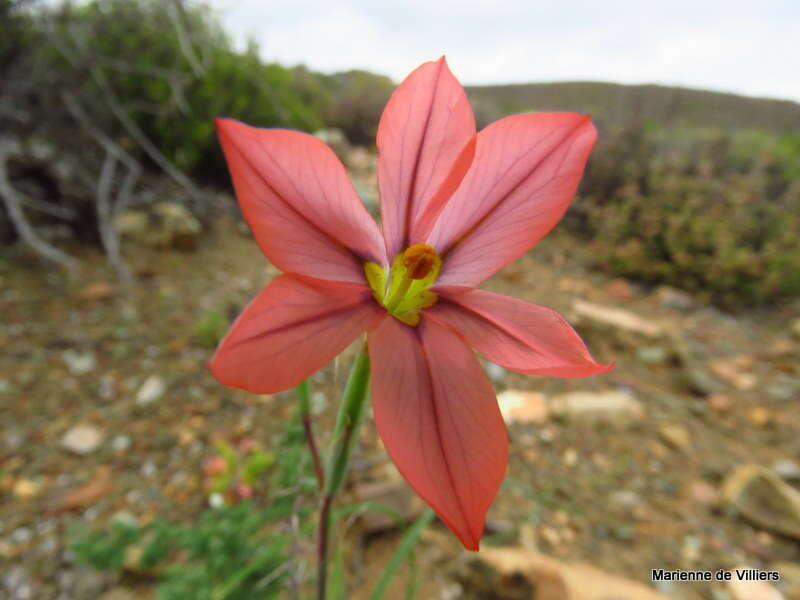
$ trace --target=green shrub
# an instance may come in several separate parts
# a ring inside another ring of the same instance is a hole
[[[710,298],[725,305],[769,302],[800,294],[800,248],[796,242],[800,233],[800,136],[776,136],[758,131],[746,131],[733,134],[701,129],[667,130],[652,128],[633,128],[606,133],[594,155],[575,213],[566,221],[568,228],[588,239],[597,264],[610,272],[652,284],[668,283]]]
[[[125,129],[110,109],[109,95],[115,96],[126,113],[154,144],[175,166],[199,178],[224,181],[226,171],[214,132],[213,117],[227,116],[263,126],[278,126],[313,131],[324,126],[323,113],[328,108],[329,96],[319,77],[302,68],[292,69],[262,61],[256,44],[252,42],[242,51],[236,50],[210,7],[197,3],[184,3],[178,16],[173,12],[174,3],[153,0],[96,0],[80,5],[66,3],[54,8],[42,8],[38,14],[43,43],[40,60],[54,93],[66,86],[91,108],[93,116],[120,139],[126,138]],[[97,82],[99,76],[107,81],[107,89]]]

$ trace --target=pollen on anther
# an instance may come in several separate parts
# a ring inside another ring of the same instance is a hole
[[[404,251],[403,256],[403,263],[407,270],[408,278],[417,280],[425,278],[431,271],[436,264],[437,256],[436,250],[428,244],[419,243],[411,246]]]

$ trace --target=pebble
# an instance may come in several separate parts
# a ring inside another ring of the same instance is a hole
[[[324,392],[320,391],[314,391],[311,396],[311,411],[312,415],[319,415],[323,413],[327,405],[327,398]]]
[[[661,305],[668,308],[672,308],[680,310],[688,310],[694,307],[695,304],[693,298],[685,292],[669,286],[661,285],[656,291],[656,295]]]
[[[166,385],[163,379],[157,375],[151,375],[144,382],[137,393],[136,402],[138,406],[145,407],[150,405],[160,399],[166,391]]]
[[[659,427],[659,434],[664,443],[676,450],[683,452],[687,452],[691,450],[691,436],[687,428],[679,424],[664,424]]]
[[[507,373],[506,369],[499,365],[491,362],[487,362],[485,366],[486,373],[491,381],[496,384],[504,381]]]
[[[497,394],[497,399],[502,416],[507,423],[517,422],[524,423],[542,423],[546,421],[548,412],[547,409],[546,397],[541,392],[531,392],[523,390],[506,390]]]
[[[68,349],[62,354],[62,358],[66,365],[69,371],[73,375],[84,375],[94,370],[96,366],[96,360],[95,356],[91,351],[81,352],[72,349]]]
[[[601,392],[574,392],[554,397],[549,403],[548,407],[553,413],[570,419],[613,424],[625,424],[635,421],[640,421],[644,416],[644,409],[640,401],[635,398],[630,392],[624,391],[610,390]]]
[[[14,484],[12,492],[17,498],[25,500],[34,498],[39,494],[42,488],[41,482],[32,481],[32,480],[24,478],[19,478]]]
[[[666,359],[668,354],[666,348],[659,346],[646,346],[638,348],[637,352],[637,360],[646,364],[654,364],[663,363]]]
[[[118,435],[113,438],[111,444],[113,449],[119,452],[123,452],[129,449],[132,443],[131,437],[124,435]]]
[[[62,445],[69,450],[80,455],[86,455],[96,450],[102,443],[104,436],[103,432],[95,426],[87,423],[76,425],[69,429],[62,438]]]
[[[800,464],[794,460],[788,459],[780,459],[771,464],[771,468],[780,478],[787,480],[800,480]]]
[[[609,497],[609,503],[620,508],[629,509],[635,508],[642,504],[642,500],[638,493],[628,490],[619,490],[612,493]]]
[[[31,529],[23,527],[21,527],[11,532],[11,540],[18,544],[23,544],[28,542],[33,538],[33,533]]]
[[[712,485],[703,480],[699,479],[690,483],[688,487],[688,493],[690,498],[695,502],[704,505],[709,506],[717,504],[719,501],[719,493]]]

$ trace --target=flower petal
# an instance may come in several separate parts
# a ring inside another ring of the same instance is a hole
[[[216,125],[242,211],[263,253],[281,270],[324,279],[364,283],[363,262],[370,261],[386,265],[385,247],[378,228],[360,200],[348,178],[341,163],[329,147],[313,136],[291,130],[254,128],[230,119],[216,119]]]
[[[442,296],[438,304],[426,310],[426,317],[451,327],[459,332],[468,344],[483,354],[487,359],[513,371],[536,375],[562,377],[582,377],[608,372],[614,368],[614,364],[606,365],[595,362],[583,341],[562,316],[552,309],[513,298],[477,289],[455,295]]]
[[[437,202],[441,204],[458,186],[471,163],[474,145],[469,145],[475,134],[475,121],[466,94],[442,57],[438,61],[425,63],[409,75],[392,95],[382,114],[377,134],[378,160],[377,166],[383,226],[388,256],[392,257],[410,245],[408,240],[419,217],[431,199],[438,194]]]
[[[393,318],[387,318],[367,335],[372,366],[372,403],[377,428],[388,452],[399,470],[415,490],[432,508],[468,549],[477,551],[484,524],[485,514],[496,494],[505,472],[508,455],[508,439],[493,390],[474,354],[451,329],[424,318],[418,327],[405,326]]]
[[[230,331],[221,342],[210,364],[211,370],[216,379],[225,385],[257,393],[274,393],[294,386],[329,362],[385,312],[371,298],[371,291],[366,286],[312,279],[292,274],[283,274],[274,279],[250,303],[234,323]]]
[[[474,161],[458,189],[449,200],[426,239],[411,241],[431,244],[444,258],[444,267],[438,281],[440,285],[473,287],[523,254],[550,231],[561,218],[574,194],[595,141],[596,132],[588,117],[572,113],[540,113],[510,116],[492,124],[478,134]]]

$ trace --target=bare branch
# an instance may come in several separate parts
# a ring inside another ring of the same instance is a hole
[[[142,149],[164,172],[187,192],[192,199],[196,200],[200,198],[201,194],[194,184],[185,174],[170,163],[132,119],[123,106],[102,70],[97,68],[92,60],[86,60],[86,67],[103,94],[103,99],[117,119],[127,132]],[[70,50],[60,41],[55,43],[57,48],[71,64],[77,65],[78,61]],[[79,39],[75,31],[70,31],[73,40],[83,54],[88,54],[83,40]],[[57,32],[51,28],[52,37],[55,41],[58,36]]]
[[[131,272],[121,255],[118,240],[114,226],[111,196],[118,161],[112,152],[107,151],[101,171],[96,193],[96,206],[98,225],[101,241],[111,264],[124,284],[129,284],[134,280]]]
[[[10,183],[7,171],[7,162],[10,155],[19,151],[19,145],[15,140],[4,138],[0,140],[0,194],[10,218],[18,234],[33,250],[41,256],[70,270],[76,270],[79,265],[78,261],[50,244],[40,237],[27,219],[21,207],[23,200],[21,196]]]
[[[123,283],[133,282],[133,275],[121,255],[118,238],[114,226],[114,217],[119,208],[128,204],[131,196],[142,170],[137,161],[91,121],[71,92],[62,92],[62,98],[70,114],[105,151],[106,155],[96,191],[98,228],[103,246],[111,263]],[[116,171],[117,162],[124,164],[128,170],[118,192],[116,200],[112,202],[110,198]]]
[[[183,18],[185,15],[181,0],[171,0],[168,5],[168,11],[177,35],[180,47],[183,54],[190,66],[195,76],[200,77],[203,75],[205,70],[198,59],[196,55],[187,31],[184,25]]]

